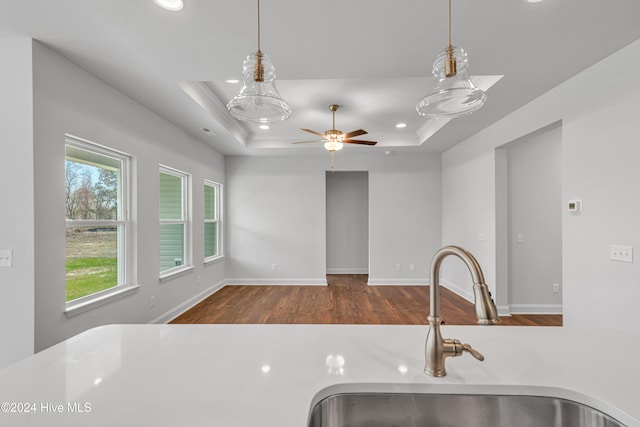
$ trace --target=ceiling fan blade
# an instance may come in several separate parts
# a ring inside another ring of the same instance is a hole
[[[300,144],[304,143],[319,142],[325,141],[324,139],[322,140],[316,140],[300,141],[292,142],[292,144]]]
[[[303,131],[304,131],[323,137],[326,135],[324,133],[320,133],[309,129],[303,128],[300,129]]]
[[[356,144],[367,145],[372,146],[377,144],[377,141],[356,140],[345,140],[342,142],[347,143],[351,143]]]
[[[357,136],[363,135],[368,133],[368,132],[362,129],[357,129],[359,130],[356,130],[343,134],[343,138],[346,139],[348,139]]]

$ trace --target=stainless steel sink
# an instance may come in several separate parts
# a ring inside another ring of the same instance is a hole
[[[318,402],[311,410],[308,427],[432,427],[501,427],[538,426],[543,427],[623,427],[623,424],[600,411],[579,403],[559,398],[515,395],[444,394],[403,393],[346,393],[331,395]]]

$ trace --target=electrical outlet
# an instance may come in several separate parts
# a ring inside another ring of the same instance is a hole
[[[0,267],[12,267],[12,250],[0,250]]]
[[[517,233],[516,236],[516,243],[524,243],[524,234],[522,233]]]
[[[624,262],[633,263],[633,247],[629,246],[615,245],[610,245],[610,259],[612,260]]]
[[[277,264],[272,264],[271,267],[271,271],[277,271],[277,266],[278,268]]]
[[[415,271],[415,264],[409,264],[409,270],[411,271]]]
[[[401,269],[401,264],[396,264],[396,271],[400,271]]]
[[[552,283],[552,292],[555,293],[559,293],[560,291],[560,285],[558,283],[554,283],[553,285]]]
[[[485,232],[479,232],[478,237],[479,241],[484,242],[486,242],[487,238],[487,236]]]
[[[151,296],[149,299],[149,302],[150,308],[154,308],[156,305],[156,298],[155,296]]]

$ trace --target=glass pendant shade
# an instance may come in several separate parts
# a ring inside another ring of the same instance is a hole
[[[486,94],[472,83],[468,75],[468,57],[463,49],[453,46],[448,46],[439,54],[434,63],[432,72],[434,79],[434,84],[430,92],[415,106],[419,115],[425,117],[438,117],[457,118],[473,113],[482,107],[486,99]],[[450,67],[454,69],[452,76],[447,78],[447,74],[451,74]]]
[[[275,69],[269,57],[259,50],[246,58],[243,65],[243,86],[239,94],[232,99],[226,106],[233,117],[239,120],[266,124],[285,120],[290,117],[292,111],[290,105],[282,99],[275,85]]]

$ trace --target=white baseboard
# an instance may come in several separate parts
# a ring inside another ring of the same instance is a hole
[[[225,279],[204,290],[188,300],[149,322],[149,324],[165,324],[192,308],[200,302],[221,289],[227,285],[292,285],[327,286],[326,278],[321,279]],[[561,304],[512,304],[508,306],[497,306],[499,316],[510,316],[514,314],[563,314]],[[368,286],[429,286],[428,280],[422,279],[368,279]],[[441,285],[468,301],[473,303],[474,299],[473,293],[441,278]]]
[[[562,314],[562,304],[512,304],[507,306],[497,306],[498,316],[510,316],[513,314]],[[469,302],[474,303],[474,295],[472,290],[462,288],[455,284],[441,278],[440,283],[441,285]],[[406,279],[402,280],[395,280],[385,279],[373,280],[369,279],[369,285],[387,285],[396,284],[405,285],[409,284]],[[411,283],[414,284],[429,285],[422,280],[421,283]]]
[[[510,310],[512,314],[563,314],[562,308],[562,304],[510,304]]]
[[[458,286],[451,282],[441,279],[441,285],[453,292],[459,296],[472,303],[475,303],[475,298],[472,290],[462,288]],[[511,306],[496,306],[497,311],[499,316],[511,316],[512,313]]]
[[[327,268],[327,274],[368,274],[369,272],[368,268]]]
[[[462,288],[455,284],[444,279],[440,279],[440,284],[444,287],[453,292],[459,296],[470,302],[474,303],[475,300],[473,292],[471,289]],[[469,288],[473,288],[471,284],[469,284]]]
[[[395,278],[376,279],[368,278],[368,286],[428,286],[428,280],[424,279],[393,279]]]
[[[501,317],[510,317],[511,315],[512,314],[509,306],[497,306],[498,315]]]
[[[226,285],[292,285],[315,286],[327,286],[326,276],[322,278],[314,279],[291,279],[287,278],[265,279],[248,279],[236,278],[226,279]]]
[[[187,311],[208,297],[221,289],[226,285],[226,281],[224,280],[204,290],[188,300],[156,318],[147,323],[152,324],[165,324],[167,323],[181,314]]]

